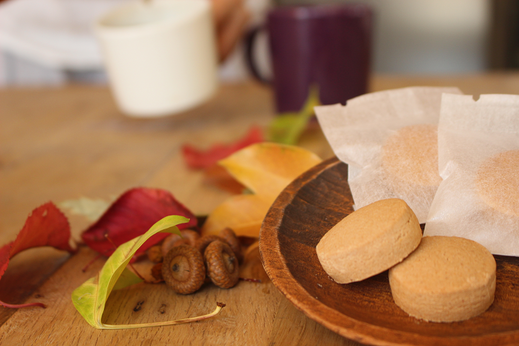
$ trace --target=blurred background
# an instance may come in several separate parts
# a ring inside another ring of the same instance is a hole
[[[495,70],[515,69],[519,67],[519,0],[354,0],[245,0],[252,15],[250,27],[262,24],[269,6],[277,6],[347,2],[366,3],[373,7],[375,15],[372,68],[374,73],[387,74],[412,74],[417,75],[464,74]],[[106,79],[97,45],[91,30],[92,21],[110,8],[128,0],[0,0],[0,86],[41,85],[58,85],[70,82],[105,83]],[[249,77],[243,61],[243,47],[241,43],[220,68],[221,79],[229,82],[242,80]],[[268,69],[265,41],[259,48],[264,68]]]
[[[349,2],[369,4],[376,12],[375,18],[373,70],[379,73],[402,74],[446,74],[469,73],[494,69],[506,69],[519,67],[519,1],[513,0],[393,0],[389,1],[379,0],[330,0],[331,3]],[[278,4],[315,3],[319,0],[275,0]]]

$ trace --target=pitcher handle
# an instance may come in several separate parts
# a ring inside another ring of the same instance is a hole
[[[247,67],[249,71],[255,79],[262,83],[267,84],[272,84],[272,80],[262,75],[258,67],[255,56],[254,51],[256,38],[257,38],[259,33],[260,33],[266,29],[265,25],[261,25],[251,29],[247,34],[245,40],[245,59]]]

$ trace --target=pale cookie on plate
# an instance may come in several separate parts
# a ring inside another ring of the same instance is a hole
[[[400,262],[412,252],[420,243],[422,236],[420,225],[414,213],[404,201],[399,199],[386,199],[370,204],[355,211],[343,219],[325,234],[316,247],[317,256],[323,268],[330,277],[337,282],[342,284],[359,281],[380,273]]]
[[[389,270],[389,278],[392,295],[396,304],[411,316],[427,321],[442,322],[462,321],[481,314],[489,308],[494,299],[496,280],[496,263],[491,253],[483,246],[473,241],[457,237],[433,236],[423,238],[419,247],[407,258],[402,262]]]

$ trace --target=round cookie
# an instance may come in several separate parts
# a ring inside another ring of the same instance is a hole
[[[382,165],[390,175],[406,182],[424,186],[438,186],[441,181],[438,171],[438,149],[437,126],[429,124],[421,124],[403,127],[387,139],[382,149]]]
[[[500,153],[486,160],[478,169],[475,184],[479,196],[485,203],[494,209],[502,213],[515,216],[519,216],[519,150],[512,150]]]
[[[392,295],[396,304],[411,316],[428,321],[441,322],[451,322],[465,320],[483,313],[493,303],[496,283],[496,263],[491,253],[483,246],[473,241],[457,237],[434,236],[423,238],[419,247],[407,258],[402,262],[389,270],[389,278]]]
[[[388,269],[401,261],[411,253],[420,243],[422,236],[420,225],[414,213],[402,199],[387,199],[379,201],[358,209],[339,222],[323,236],[316,248],[318,258],[323,268],[332,279],[341,284],[359,281],[380,273]]]

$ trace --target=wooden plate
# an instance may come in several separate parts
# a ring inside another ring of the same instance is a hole
[[[260,235],[260,250],[264,267],[276,287],[299,309],[312,319],[345,337],[363,343],[384,345],[519,345],[519,258],[513,257],[496,256],[497,266],[497,285],[494,304],[480,316],[462,322],[448,323],[429,323],[410,317],[393,303],[386,272],[361,282],[344,285],[340,285],[332,281],[323,270],[317,259],[315,247],[323,235],[335,224],[352,211],[352,199],[347,180],[347,165],[334,158],[320,164],[305,173],[288,186],[278,197],[265,218]]]

